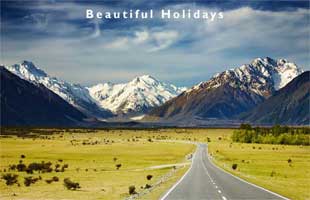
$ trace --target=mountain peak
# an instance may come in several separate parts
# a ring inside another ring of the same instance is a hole
[[[101,86],[95,86],[88,88],[90,94],[103,108],[107,108],[116,113],[128,113],[143,112],[153,107],[158,106],[181,93],[185,88],[179,88],[175,86],[164,83],[149,75],[143,75],[135,78],[131,81],[127,83],[110,85],[105,87]]]
[[[30,80],[32,81],[36,80],[40,77],[46,77],[48,76],[45,72],[34,65],[33,62],[24,60],[19,64],[15,64],[11,66],[7,66],[6,68],[10,71],[22,78],[25,79],[25,78]]]

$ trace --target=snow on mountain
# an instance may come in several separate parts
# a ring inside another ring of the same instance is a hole
[[[84,87],[78,84],[72,84],[47,75],[44,71],[38,68],[31,62],[27,61],[24,61],[20,64],[15,64],[11,66],[5,66],[6,70],[7,69],[21,78],[31,82],[35,84],[41,84],[55,93],[71,104],[73,105],[86,114],[101,117],[111,116],[111,114],[105,110],[100,108],[95,102],[89,94],[88,90]]]
[[[283,59],[275,60],[268,58],[258,58],[254,60],[249,64],[243,65],[234,69],[227,70],[214,76],[208,81],[202,82],[162,105],[153,109],[144,119],[161,119],[163,123],[168,122],[186,124],[195,124],[205,120],[230,120],[242,113],[251,110],[268,98],[302,72],[295,64]]]
[[[275,91],[280,89],[293,79],[303,72],[303,70],[297,67],[297,65],[284,59],[274,60],[268,57],[264,58],[257,58],[253,60],[251,64],[246,64],[236,68],[224,71],[213,76],[209,81],[201,83],[191,88],[187,93],[200,88],[205,87],[212,89],[212,88],[216,88],[226,83],[235,88],[239,88],[243,90],[249,90],[261,96],[268,97]]]
[[[161,82],[157,80],[153,77],[148,75],[142,75],[144,76],[137,77],[131,81],[127,83],[123,84],[113,84],[109,83],[99,84],[88,88],[90,94],[103,108],[108,109],[115,113],[119,113],[144,112],[148,110],[153,107],[158,106],[164,103],[170,99],[176,96],[185,90],[187,88],[179,87]]]

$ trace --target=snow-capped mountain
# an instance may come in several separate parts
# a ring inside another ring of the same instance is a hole
[[[5,66],[6,70],[7,69],[21,78],[36,84],[41,84],[52,91],[77,108],[81,111],[89,116],[103,117],[107,117],[112,116],[110,112],[105,110],[98,106],[89,94],[88,90],[84,87],[78,84],[72,84],[47,75],[44,71],[38,68],[31,62],[27,61],[24,61],[20,64],[15,64],[11,66]]]
[[[55,93],[87,115],[102,118],[112,117],[112,112],[116,114],[123,113],[121,114],[134,113],[143,113],[147,111],[151,108],[162,104],[168,100],[176,96],[187,88],[181,88],[161,82],[152,77],[147,75],[136,78],[130,82],[125,84],[117,84],[107,83],[99,84],[89,88],[76,84],[69,83],[50,76],[29,61],[24,61],[20,64],[15,64],[11,66],[5,66],[6,69],[23,79],[36,84],[41,84]]]
[[[191,88],[188,92],[202,88],[207,88],[209,89],[216,88],[226,83],[235,88],[239,88],[243,90],[248,90],[253,92],[259,95],[266,97],[270,96],[274,91],[278,90],[283,87],[294,78],[303,72],[297,65],[284,59],[274,60],[268,57],[264,58],[257,58],[253,60],[251,64],[246,64],[241,66],[234,69],[227,70],[212,77],[209,81],[201,83]]]
[[[146,112],[151,108],[161,105],[170,99],[176,96],[185,90],[186,88],[181,87],[177,87],[173,85],[164,83],[157,80],[153,77],[148,75],[142,75],[144,76],[137,77],[131,81],[127,83],[121,84],[115,84],[109,83],[99,84],[88,88],[90,94],[97,102],[103,108],[111,110],[114,113],[142,113]]]
[[[254,59],[250,64],[246,64],[231,70],[227,70],[212,77],[209,81],[203,82],[191,88],[177,97],[172,99],[154,110],[149,114],[156,117],[162,117],[166,118],[180,116],[189,116],[203,118],[210,118],[227,119],[246,111],[254,107],[265,99],[272,95],[276,91],[283,87],[294,78],[303,72],[303,71],[294,64],[284,59],[274,60],[267,57]]]

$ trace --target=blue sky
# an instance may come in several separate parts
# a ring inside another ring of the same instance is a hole
[[[257,57],[285,58],[309,70],[310,52],[310,17],[308,1],[231,1],[227,0],[207,1],[151,1],[139,0],[135,1],[96,1],[1,1],[1,63],[8,65],[18,63],[23,60],[29,60],[49,74],[71,82],[89,85],[101,82],[124,82],[130,80],[139,75],[149,74],[161,80],[181,86],[190,86],[209,79],[215,73],[247,63]],[[123,19],[115,20],[96,19],[92,20],[85,18],[85,11],[89,8],[100,11],[113,11],[135,9],[152,9],[158,12],[162,9],[180,10],[184,9],[201,10],[224,13],[224,19],[215,21],[203,20],[191,20],[187,19],[173,20],[162,19],[158,17],[146,20],[127,20]]]

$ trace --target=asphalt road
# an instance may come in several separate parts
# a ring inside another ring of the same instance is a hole
[[[217,167],[211,162],[207,156],[207,149],[205,144],[198,144],[198,146],[192,162],[191,168],[161,199],[164,200],[203,200],[207,199],[214,200],[231,200],[229,199],[238,200],[245,200],[286,199],[286,198],[244,181],[240,179],[225,172]]]

